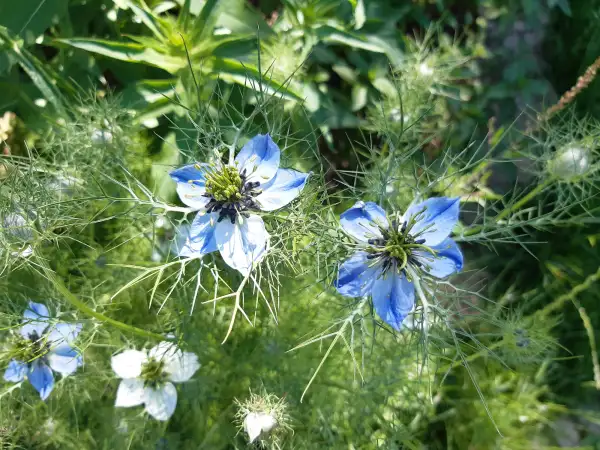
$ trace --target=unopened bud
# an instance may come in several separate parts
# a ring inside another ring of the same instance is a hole
[[[548,169],[552,175],[564,180],[569,181],[582,176],[587,173],[591,166],[592,160],[592,154],[589,148],[579,145],[569,145],[559,150],[553,159],[549,162]]]
[[[97,129],[92,132],[91,136],[91,140],[92,144],[96,145],[100,145],[111,144],[113,139],[113,135],[110,131]]]

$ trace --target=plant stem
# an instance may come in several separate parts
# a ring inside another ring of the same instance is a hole
[[[39,264],[44,274],[54,286],[65,298],[70,304],[83,313],[100,321],[111,325],[124,331],[155,340],[167,340],[170,339],[162,335],[141,329],[118,321],[95,311],[80,300],[67,288],[62,280],[46,265],[45,261],[38,258]]]

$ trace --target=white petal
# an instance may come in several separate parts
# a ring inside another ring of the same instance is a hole
[[[64,377],[73,374],[83,363],[83,359],[81,355],[78,351],[67,346],[63,346],[58,350],[53,350],[48,356],[48,363],[52,370],[61,373]]]
[[[171,417],[176,407],[177,401],[177,391],[172,383],[167,382],[162,386],[157,389],[146,387],[144,393],[144,398],[145,408],[148,413],[157,420],[165,421]]]
[[[189,352],[183,352],[179,350],[166,361],[165,370],[169,376],[169,379],[174,382],[184,382],[189,380],[200,367],[200,363],[198,362],[198,358],[196,354]]]
[[[47,339],[52,349],[58,351],[62,349],[68,350],[73,343],[83,327],[83,325],[79,323],[55,323],[47,332]]]
[[[117,393],[115,403],[115,407],[130,407],[139,405],[143,403],[145,398],[145,392],[143,380],[135,378],[130,379],[125,379],[120,382]]]
[[[276,419],[272,415],[261,412],[250,412],[244,420],[244,431],[248,434],[249,442],[253,443],[261,434],[270,432],[277,424]]]
[[[310,174],[306,173],[302,173],[291,169],[279,169],[274,177],[267,183],[259,187],[263,192],[256,197],[256,201],[260,204],[260,208],[265,211],[271,211],[276,210],[285,206],[296,198],[304,188]]]
[[[178,350],[177,346],[173,342],[163,341],[148,351],[148,358],[158,360],[170,360],[173,356]]]
[[[264,184],[274,177],[279,167],[280,159],[280,151],[278,147],[271,138],[269,134],[263,135],[259,134],[247,142],[240,151],[235,160],[237,166],[240,173],[246,175],[246,181],[257,181]]]
[[[230,220],[225,219],[218,223],[215,234],[218,247],[225,262],[231,267],[237,270],[245,276],[249,274],[254,264],[260,260],[267,250],[269,239],[269,235],[266,230],[262,218],[253,214],[247,219],[239,216],[233,225]]]
[[[112,357],[111,364],[113,370],[117,375],[119,377],[124,379],[140,377],[143,363],[147,361],[147,357],[146,352],[130,349]]]

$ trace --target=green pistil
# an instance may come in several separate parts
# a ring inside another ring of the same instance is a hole
[[[46,355],[50,350],[48,346],[43,339],[31,340],[20,338],[15,344],[11,352],[14,359],[25,362],[30,362]]]
[[[145,385],[156,386],[166,381],[165,366],[165,362],[152,358],[142,366],[141,378],[144,380]]]
[[[236,167],[229,166],[225,166],[218,169],[211,168],[206,171],[206,193],[213,197],[217,201],[234,203],[242,199],[241,193],[242,183],[242,179]]]

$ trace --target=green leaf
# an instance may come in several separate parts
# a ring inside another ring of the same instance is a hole
[[[60,43],[118,60],[149,65],[160,68],[170,73],[174,73],[188,64],[184,57],[175,57],[157,52],[157,51],[140,44],[134,43],[125,43],[98,39],[78,38],[73,38],[69,39],[58,39],[53,42]]]
[[[220,10],[226,2],[222,0],[206,0],[198,17],[194,24],[193,29],[196,30],[192,37],[192,45],[195,45],[203,41],[211,38],[213,34],[219,14]]]
[[[332,26],[327,25],[325,26],[320,26],[317,30],[317,36],[325,42],[347,45],[348,46],[365,50],[376,53],[385,53],[386,49],[379,42],[372,40],[367,36],[362,34],[350,32],[345,30],[332,27]]]
[[[67,115],[63,105],[62,94],[56,86],[56,76],[53,77],[49,69],[46,69],[43,64],[27,51],[26,49],[22,48],[22,44],[12,38],[4,27],[0,27],[0,47],[2,47],[8,52],[27,74],[36,87],[37,87],[45,98],[55,107],[57,111],[63,115]]]
[[[355,84],[352,89],[352,111],[355,112],[365,107],[367,103],[368,88],[365,85]]]
[[[141,8],[133,2],[129,0],[120,0],[120,4],[121,3],[129,7],[136,17],[140,20],[149,28],[156,38],[163,41],[165,37],[161,29],[160,18],[157,17],[143,5],[145,8]]]
[[[180,151],[178,147],[174,133],[169,133],[165,138],[160,152],[154,160],[151,168],[152,192],[159,198],[168,201],[175,197],[176,189],[176,184],[170,178],[169,173],[173,167],[178,165],[180,161]]]
[[[364,24],[366,20],[366,15],[364,1],[362,0],[358,0],[354,9],[355,23],[355,29],[361,29]]]
[[[0,0],[0,25],[5,27],[15,34],[25,39],[28,44],[33,43],[35,39],[51,26],[53,22],[58,22],[67,12],[68,0],[21,0],[17,1],[5,0]]]

